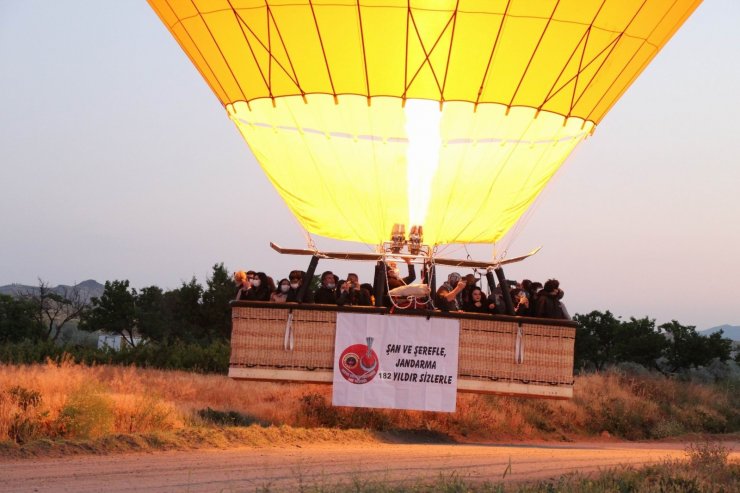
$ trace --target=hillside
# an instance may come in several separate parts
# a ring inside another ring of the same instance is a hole
[[[722,330],[724,337],[740,342],[740,326],[732,326],[728,324],[724,324],[719,326],[713,327],[700,332],[703,335],[707,336]]]
[[[93,297],[100,297],[103,293],[104,289],[103,285],[94,280],[90,279],[73,285],[60,285],[50,288],[52,292],[59,294],[72,291],[74,289],[78,289],[83,298],[89,301]],[[21,284],[10,284],[8,285],[0,286],[0,294],[9,295],[14,297],[26,294],[38,294],[38,286],[33,286]]]

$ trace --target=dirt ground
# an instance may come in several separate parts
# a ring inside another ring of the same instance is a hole
[[[637,465],[685,456],[683,443],[577,443],[573,444],[534,444],[526,445],[410,444],[314,445],[268,448],[127,454],[100,456],[81,456],[59,459],[27,459],[0,462],[0,492],[186,492],[230,492],[253,491],[265,488],[271,491],[298,491],[301,485],[316,486],[372,480],[400,483],[424,479],[434,480],[440,475],[456,475],[470,481],[500,481],[510,464],[505,481],[522,481],[555,477],[573,471],[588,472],[626,464]],[[740,460],[740,441],[724,443],[731,451],[731,460]]]

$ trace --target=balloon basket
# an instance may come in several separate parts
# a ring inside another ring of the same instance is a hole
[[[334,367],[334,347],[337,315],[339,311],[385,315],[389,317],[451,317],[460,320],[458,372],[458,392],[465,392],[559,399],[568,399],[573,397],[573,362],[576,323],[570,321],[504,316],[495,316],[461,313],[420,312],[416,314],[389,314],[385,308],[365,307],[346,307],[236,301],[232,303],[232,331],[229,376],[235,379],[265,381],[319,383],[332,384]]]

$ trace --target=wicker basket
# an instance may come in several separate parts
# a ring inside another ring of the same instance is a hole
[[[454,317],[460,319],[459,357],[458,366],[458,391],[557,398],[572,398],[575,327],[572,322],[516,317],[497,317],[467,314],[461,314]],[[384,309],[327,307],[323,306],[236,302],[232,305],[232,327],[230,376],[239,379],[312,382],[332,382],[336,317],[337,310],[376,313],[385,313]],[[286,327],[290,322],[294,339],[286,338]],[[435,312],[434,316],[454,316]],[[390,316],[414,316],[410,315],[385,315]]]

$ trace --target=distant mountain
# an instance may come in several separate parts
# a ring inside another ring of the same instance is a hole
[[[723,331],[723,337],[731,339],[735,341],[740,341],[740,326],[733,326],[726,324],[710,328],[700,332],[703,335],[710,335],[721,330]]]
[[[93,297],[100,297],[104,291],[104,285],[101,284],[94,280],[86,280],[73,286],[65,285],[60,285],[50,288],[52,292],[59,294],[70,291],[74,289],[78,289],[83,299],[89,300]],[[0,286],[0,294],[10,295],[15,297],[27,294],[38,294],[38,286],[34,286],[19,284],[9,284],[11,285]]]

